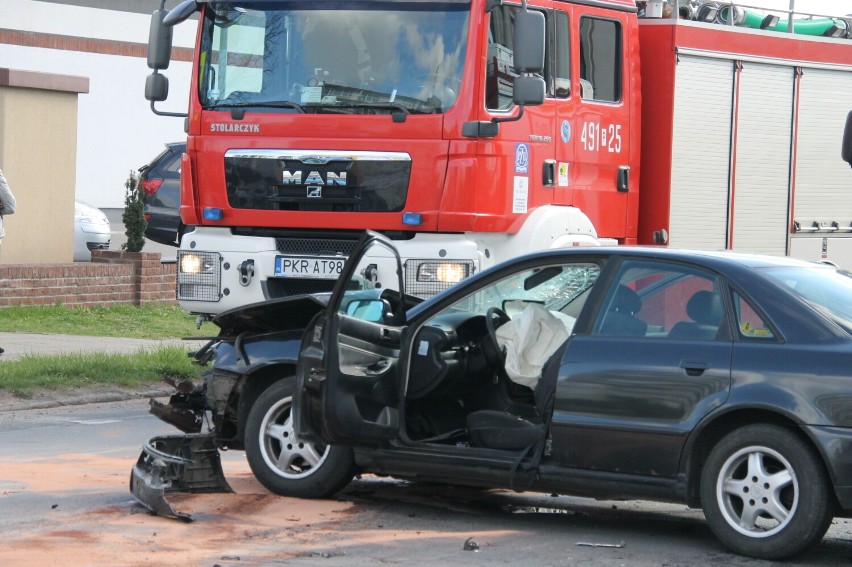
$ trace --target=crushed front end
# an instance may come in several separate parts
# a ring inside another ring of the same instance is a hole
[[[167,500],[167,494],[175,492],[205,493],[232,492],[223,474],[215,431],[201,433],[206,407],[205,388],[185,381],[179,383],[169,382],[178,390],[166,404],[150,399],[150,413],[183,431],[186,435],[171,435],[154,437],[144,444],[142,451],[131,472],[130,491],[139,502],[155,514],[190,521],[192,516],[176,510]]]
[[[167,380],[176,390],[167,403],[150,399],[150,413],[181,431],[185,434],[154,437],[146,443],[131,473],[130,491],[137,500],[155,514],[191,521],[192,517],[176,510],[168,501],[168,495],[175,492],[192,493],[233,492],[224,477],[219,454],[220,449],[244,450],[244,430],[245,418],[253,403],[264,389],[295,369],[304,329],[312,317],[325,306],[326,299],[315,296],[298,296],[254,304],[219,315],[212,320],[220,329],[219,335],[196,352],[190,354],[198,365],[213,365],[204,372],[202,383]]]

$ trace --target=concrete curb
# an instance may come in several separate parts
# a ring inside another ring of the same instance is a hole
[[[79,394],[51,396],[49,392],[42,394],[45,398],[37,399],[26,399],[10,397],[4,399],[0,405],[0,413],[44,409],[100,403],[120,402],[134,399],[155,398],[167,397],[174,393],[174,389],[168,388],[140,391],[79,392]]]

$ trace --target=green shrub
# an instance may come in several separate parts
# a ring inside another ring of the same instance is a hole
[[[139,252],[144,248],[145,231],[147,226],[147,222],[144,216],[143,205],[143,195],[139,188],[138,177],[132,169],[125,183],[125,206],[122,219],[126,229],[127,242],[122,245],[122,249],[131,252]]]

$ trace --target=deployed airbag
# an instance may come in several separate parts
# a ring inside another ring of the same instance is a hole
[[[506,351],[505,369],[510,379],[514,382],[534,389],[541,375],[542,367],[561,344],[569,337],[574,321],[572,317],[560,313],[558,317],[540,304],[529,303],[520,314],[496,330],[497,343]]]

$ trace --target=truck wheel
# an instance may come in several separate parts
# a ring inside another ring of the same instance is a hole
[[[331,496],[350,482],[355,474],[354,456],[351,448],[303,442],[295,437],[292,416],[292,396],[295,385],[295,377],[287,377],[266,389],[252,405],[247,419],[245,435],[245,450],[248,462],[256,478],[269,490],[280,495],[307,498],[321,498]]]
[[[702,472],[700,490],[704,514],[711,529],[721,542],[737,553],[766,560],[784,559],[802,552],[819,542],[831,524],[834,508],[830,485],[824,466],[812,448],[792,432],[776,425],[758,424],[740,428],[727,435],[711,452]]]

